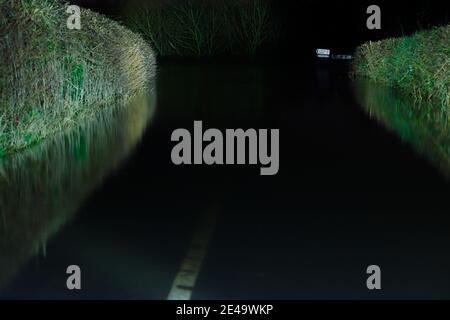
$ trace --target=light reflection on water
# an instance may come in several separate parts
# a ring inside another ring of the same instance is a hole
[[[32,148],[4,159],[0,163],[0,290],[28,260],[39,253],[45,255],[46,242],[71,219],[82,202],[109,173],[119,166],[140,140],[154,112],[156,105],[156,94],[153,85],[148,94],[134,98],[127,106],[114,106],[101,111],[95,120],[67,133],[60,135]]]
[[[139,161],[130,161],[119,179],[110,181],[106,199],[92,197],[70,228],[61,229],[75,214],[82,201],[130,152],[141,136],[154,108],[140,105],[103,114],[96,123],[19,155],[3,164],[0,185],[0,286],[29,261],[34,262],[37,254],[45,254],[45,245],[53,234],[58,233],[49,244],[52,253],[46,257],[47,267],[24,275],[21,271],[4,291],[7,297],[81,297],[67,293],[63,267],[89,259],[89,288],[83,288],[83,297],[146,298],[165,298],[191,233],[191,223],[204,208],[207,196],[217,193],[223,198],[222,219],[216,242],[210,250],[213,254],[212,266],[202,270],[205,283],[216,291],[227,290],[229,269],[243,279],[238,290],[231,288],[233,297],[267,296],[318,297],[336,294],[332,286],[328,292],[298,290],[296,282],[301,281],[311,288],[327,288],[327,279],[336,273],[323,273],[325,265],[345,276],[340,281],[349,297],[366,297],[365,292],[346,283],[360,283],[360,272],[350,273],[355,264],[366,262],[368,252],[395,270],[402,270],[420,255],[428,266],[412,266],[394,285],[393,297],[405,296],[405,284],[418,270],[418,281],[414,287],[419,296],[426,294],[435,297],[447,281],[448,211],[440,184],[422,187],[420,180],[412,185],[405,176],[422,170],[423,176],[435,172],[398,143],[398,139],[365,117],[356,104],[345,74],[321,65],[298,84],[286,76],[286,70],[267,70],[255,68],[201,68],[194,66],[164,66],[158,74],[158,122],[152,125],[151,141],[146,140],[135,154]],[[249,171],[180,168],[174,169],[165,152],[159,152],[169,145],[171,129],[182,127],[189,128],[196,119],[205,120],[208,126],[221,128],[254,127],[282,128],[284,146],[297,146],[285,152],[291,157],[283,157],[283,171],[273,180],[260,180]],[[420,126],[409,113],[410,105],[391,90],[370,83],[356,82],[358,100],[372,117],[397,133],[406,143],[422,145],[424,155],[437,153],[448,166],[448,153],[430,148],[430,140],[448,147],[448,135],[437,126]],[[253,261],[264,261],[265,283],[279,291],[248,290],[255,278],[246,270],[253,270]],[[213,255],[224,249],[235,257],[249,256],[253,258],[235,268],[223,268],[231,259]],[[305,261],[314,261],[301,272],[282,263],[288,260],[299,266]],[[334,253],[343,250],[352,256],[334,264]],[[396,194],[397,186],[409,188],[403,197]],[[430,214],[425,216],[421,210],[424,202]],[[428,290],[430,281],[438,286],[434,291]],[[412,158],[402,171],[402,160]],[[377,223],[370,219],[377,209]],[[256,220],[261,231],[253,232]],[[343,192],[328,192],[338,186]],[[64,256],[66,248],[70,250],[70,259]],[[287,273],[283,278],[278,275],[281,269]],[[421,193],[431,186],[430,195]],[[385,166],[394,158],[393,168]],[[151,206],[148,201],[148,194],[153,195]],[[146,214],[150,209],[161,214]],[[65,240],[58,237],[71,232]],[[43,289],[42,283],[52,283]],[[360,153],[361,143],[366,150]],[[384,193],[372,192],[381,188]]]
[[[437,167],[446,178],[450,180],[450,125],[448,120],[448,116],[442,115],[441,110],[438,106],[414,102],[391,89],[377,84],[365,79],[358,79],[355,83],[355,89],[357,100],[370,117],[381,123],[388,129],[393,131],[399,136],[401,140],[410,145],[416,152],[429,160],[433,165]]]

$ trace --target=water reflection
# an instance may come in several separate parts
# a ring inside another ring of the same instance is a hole
[[[415,103],[409,99],[402,96],[393,90],[389,88],[379,85],[365,79],[358,79],[355,83],[356,95],[359,102],[371,117],[377,120],[389,129],[394,131],[401,139],[412,146],[416,152],[424,156],[439,168],[443,175],[448,179],[450,178],[450,128],[448,119],[440,113],[440,109],[436,106]]]
[[[46,241],[70,220],[82,202],[99,183],[126,158],[140,139],[155,109],[156,101],[154,89],[150,89],[149,94],[135,98],[126,107],[118,106],[107,108],[97,115],[96,120],[86,124],[70,132],[56,137],[40,145],[0,161],[0,289],[6,284],[26,261],[38,253],[45,255]]]

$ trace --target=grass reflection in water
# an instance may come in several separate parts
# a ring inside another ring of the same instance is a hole
[[[45,248],[47,240],[65,225],[73,216],[80,204],[99,183],[126,158],[140,139],[149,120],[152,116],[156,102],[154,91],[150,90],[151,94],[135,98],[129,105],[106,108],[96,116],[96,120],[47,141],[25,151],[0,160],[0,289],[9,280],[28,259],[42,251],[45,256]]]

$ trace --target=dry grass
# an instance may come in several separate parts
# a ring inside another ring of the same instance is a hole
[[[0,28],[9,32],[2,32],[0,39],[1,64],[0,69],[0,158],[36,143],[48,136],[72,127],[94,117],[98,110],[120,100],[125,101],[145,88],[154,71],[155,58],[151,49],[142,38],[119,24],[91,11],[82,9],[81,16],[82,30],[69,30],[66,26],[67,16],[66,7],[55,0],[0,0]]]

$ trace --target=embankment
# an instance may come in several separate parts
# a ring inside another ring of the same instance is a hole
[[[0,158],[37,143],[48,136],[74,127],[94,118],[99,110],[120,102],[125,102],[146,88],[155,71],[155,58],[152,50],[142,38],[116,22],[89,10],[81,9],[81,30],[72,30],[67,27],[67,20],[70,14],[66,12],[67,7],[54,0],[0,0],[0,87]]]

